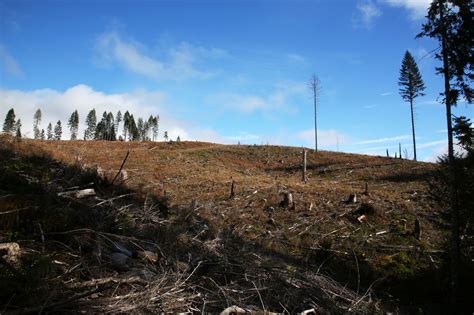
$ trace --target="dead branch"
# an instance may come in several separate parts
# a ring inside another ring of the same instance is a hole
[[[111,183],[112,185],[116,179],[120,174],[123,168],[125,163],[127,160],[130,153],[130,148],[127,152],[127,153],[119,169],[119,170],[113,179]]]

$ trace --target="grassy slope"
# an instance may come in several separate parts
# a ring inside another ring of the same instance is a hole
[[[303,273],[309,270],[326,274],[362,293],[373,284],[377,295],[385,300],[388,292],[403,300],[401,304],[407,306],[410,300],[417,305],[432,303],[435,292],[425,288],[429,285],[435,291],[437,283],[431,276],[441,265],[441,258],[446,232],[437,207],[428,193],[428,181],[436,170],[436,165],[388,158],[330,152],[308,153],[309,180],[306,184],[301,181],[301,148],[266,146],[228,146],[196,142],[166,143],[92,142],[75,141],[47,142],[23,141],[20,146],[23,151],[32,152],[42,150],[66,165],[74,165],[84,168],[97,166],[104,170],[105,176],[114,177],[128,149],[132,150],[124,168],[128,174],[126,186],[146,194],[170,197],[171,209],[192,209],[198,221],[206,222],[210,232],[194,237],[206,242],[222,237],[222,230],[240,240],[242,248],[236,249],[236,255],[253,254],[250,263],[268,268],[278,268],[297,273]],[[295,201],[295,209],[290,210],[279,207],[283,190],[291,192]],[[422,224],[421,240],[415,239],[413,232],[416,216]],[[236,182],[236,197],[229,200],[229,193],[231,178]],[[345,203],[348,196],[357,193],[358,203]],[[355,219],[365,211],[367,219],[361,223]],[[362,194],[367,182],[369,194]]]

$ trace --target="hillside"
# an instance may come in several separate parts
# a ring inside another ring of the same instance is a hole
[[[308,180],[304,184],[301,173],[302,149],[292,147],[223,145],[194,142],[157,143],[151,142],[18,141],[8,138],[1,138],[0,187],[1,242],[11,241],[20,245],[22,260],[43,259],[47,268],[34,278],[39,288],[48,287],[51,293],[21,301],[23,287],[11,288],[1,296],[6,310],[18,312],[43,306],[51,311],[78,309],[103,312],[184,311],[219,311],[234,304],[247,309],[294,313],[313,308],[319,313],[373,313],[387,311],[405,313],[420,309],[438,313],[444,292],[440,284],[445,280],[435,276],[442,267],[447,227],[429,191],[429,183],[437,169],[437,165],[389,158],[330,152],[308,152]],[[117,247],[144,254],[147,259],[139,259],[135,254],[124,267],[113,260]],[[93,187],[97,196],[86,198],[60,198],[57,193]],[[1,268],[2,277],[25,277],[30,271],[20,271],[24,262],[18,262],[17,272]],[[123,168],[125,172],[111,184],[128,151],[130,152]],[[294,203],[287,205],[282,202],[290,192]],[[92,282],[108,278],[103,284]],[[230,196],[232,181],[235,194]]]

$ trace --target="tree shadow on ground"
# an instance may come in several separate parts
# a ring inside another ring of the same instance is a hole
[[[435,173],[434,171],[430,171],[416,172],[410,171],[412,172],[401,172],[394,174],[381,177],[378,178],[378,180],[385,181],[389,181],[399,183],[417,181],[427,181],[434,178],[435,177]]]

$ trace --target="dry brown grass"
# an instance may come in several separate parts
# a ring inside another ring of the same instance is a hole
[[[149,284],[143,296],[133,295],[134,290],[127,292],[113,311],[202,310],[203,305],[214,311],[227,304],[253,304],[260,308],[271,307],[281,310],[302,311],[296,304],[305,301],[307,306],[330,305],[323,299],[339,301],[339,311],[360,307],[359,312],[374,312],[373,304],[368,303],[374,290],[381,299],[392,281],[411,281],[424,272],[439,269],[446,232],[439,216],[440,210],[429,195],[428,182],[438,167],[434,164],[379,157],[330,152],[308,153],[308,183],[301,182],[301,148],[269,146],[231,146],[197,142],[163,143],[148,142],[64,141],[40,141],[24,140],[14,147],[18,154],[50,154],[55,160],[84,169],[100,167],[109,179],[114,177],[127,151],[132,150],[124,168],[129,176],[124,185],[149,197],[165,197],[169,199],[171,211],[167,219],[146,205],[134,210],[133,221],[135,228],[145,230],[152,217],[161,219],[145,236],[159,242],[168,256],[185,263],[192,267],[184,273],[175,270],[166,280],[158,276],[156,284]],[[198,259],[202,265],[196,270],[202,285],[194,283],[180,292],[180,287],[169,287],[168,279],[187,277],[196,265]],[[294,209],[280,208],[281,192],[291,192],[295,203]],[[423,230],[421,240],[416,240],[412,232],[416,216],[420,220]],[[180,293],[183,298],[179,307],[163,307],[167,303],[178,298]],[[168,289],[171,299],[161,301],[150,297],[164,294]],[[236,184],[235,198],[228,198],[232,179]],[[357,194],[358,201],[354,204],[345,202],[350,194]],[[277,292],[279,286],[289,293]],[[364,213],[366,219],[357,220]],[[344,286],[337,286],[333,278]],[[104,307],[100,302],[95,307]],[[368,193],[364,192],[367,183]]]

